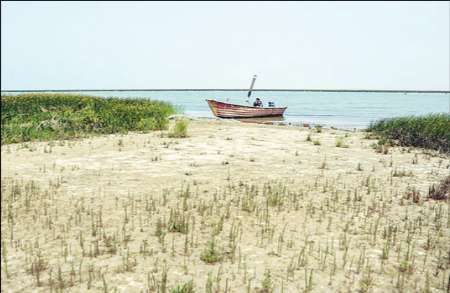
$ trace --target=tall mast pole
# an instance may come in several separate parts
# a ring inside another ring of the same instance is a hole
[[[247,103],[249,98],[250,98],[254,84],[257,77],[257,75],[254,75],[251,83],[250,88],[248,92],[247,99]]]

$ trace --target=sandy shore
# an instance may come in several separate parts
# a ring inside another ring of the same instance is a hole
[[[326,129],[321,132],[303,127],[250,124],[233,121],[197,120],[189,122],[189,138],[168,138],[165,132],[104,136],[72,141],[30,143],[1,146],[2,217],[2,250],[6,247],[6,255],[2,259],[2,292],[39,290],[45,293],[60,287],[73,292],[85,292],[88,287],[95,291],[130,292],[162,291],[191,280],[197,292],[226,292],[297,292],[351,292],[355,291],[388,292],[395,291],[414,292],[429,289],[433,292],[447,291],[450,268],[450,229],[448,201],[426,200],[429,186],[450,173],[450,158],[418,149],[391,148],[388,154],[376,153],[371,146],[376,140],[364,138],[366,133]],[[220,261],[207,264],[202,256],[213,238]],[[347,147],[335,147],[339,137]],[[164,267],[168,269],[164,282]]]

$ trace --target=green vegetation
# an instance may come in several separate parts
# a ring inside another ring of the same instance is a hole
[[[449,175],[440,182],[436,187],[433,183],[433,185],[429,187],[428,197],[432,199],[439,200],[443,200],[447,199],[450,195],[450,175]]]
[[[437,150],[446,153],[450,153],[450,115],[446,114],[432,114],[424,116],[418,116],[400,117],[380,120],[372,123],[367,130],[375,133],[381,136],[382,139],[392,139],[404,146],[411,146],[427,148]]]
[[[344,138],[342,137],[338,137],[340,138],[336,138],[336,141],[335,146],[341,148],[348,148],[350,147],[346,144],[345,143]]]
[[[262,287],[265,293],[266,292],[272,292],[273,284],[271,277],[271,275],[270,270],[266,269],[264,273],[264,278],[262,282]]]
[[[184,138],[188,136],[187,133],[188,121],[185,119],[178,119],[175,123],[174,127],[168,136],[174,138]]]
[[[192,280],[188,282],[181,285],[176,286],[176,287],[171,290],[171,293],[193,293],[195,292],[194,287],[193,281]]]
[[[108,134],[120,132],[157,130],[167,128],[169,115],[175,113],[175,108],[169,103],[139,98],[132,99],[106,98],[80,95],[58,94],[26,94],[14,96],[1,96],[1,143],[4,144],[38,140],[69,139],[67,138],[84,137],[94,134]]]
[[[213,238],[212,240],[208,241],[207,248],[204,249],[201,254],[200,259],[206,263],[215,263],[222,260],[222,257],[216,246],[215,239]]]

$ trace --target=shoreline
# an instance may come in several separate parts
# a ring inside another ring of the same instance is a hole
[[[335,130],[354,132],[358,131],[363,133],[367,127],[347,127],[349,128],[341,127],[337,127],[330,125],[320,123],[300,121],[295,121],[277,120],[273,120],[273,117],[267,118],[247,118],[243,119],[229,118],[207,117],[196,116],[190,115],[181,114],[176,116],[183,117],[191,120],[202,121],[202,120],[207,121],[213,120],[220,121],[236,121],[245,124],[253,124],[270,125],[291,127],[302,128],[313,128],[318,127],[326,129]]]

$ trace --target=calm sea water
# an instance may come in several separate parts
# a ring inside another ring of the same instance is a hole
[[[408,115],[419,115],[431,113],[449,113],[449,106],[450,93],[391,93],[369,92],[313,92],[253,91],[251,101],[256,97],[260,97],[265,105],[270,101],[275,102],[275,106],[288,106],[283,119],[287,122],[302,122],[344,128],[364,128],[372,121],[383,118]],[[245,104],[247,91],[110,91],[94,92],[84,91],[80,94],[108,97],[112,96],[130,98],[143,97],[170,102],[182,109],[185,114],[197,117],[213,117],[205,99],[210,98],[232,103]]]

